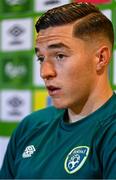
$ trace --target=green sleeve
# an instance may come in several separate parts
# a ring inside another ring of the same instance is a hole
[[[19,139],[20,141],[21,136],[23,136],[24,132],[28,126],[28,122],[27,124],[28,118],[24,118],[24,122],[23,120],[14,131],[12,135],[8,144],[8,145],[5,155],[3,162],[3,164],[0,170],[0,179],[14,179],[16,175],[16,170],[15,161],[17,153],[18,145]]]
[[[15,133],[13,133],[13,134],[8,145],[6,153],[4,159],[2,167],[0,171],[0,179],[13,179],[15,176],[14,170],[15,168],[15,155],[16,145],[15,141],[16,143]]]
[[[101,159],[103,163],[103,178],[106,179],[116,179],[116,121],[114,121],[108,128],[105,134],[104,135],[104,141],[101,143],[103,144]]]

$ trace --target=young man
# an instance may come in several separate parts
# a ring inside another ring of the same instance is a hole
[[[54,106],[33,113],[25,118],[20,124],[13,134],[8,147],[0,174],[1,178],[30,179],[116,179],[116,96],[113,92],[108,79],[108,65],[111,59],[114,39],[113,29],[112,24],[109,19],[102,14],[98,9],[91,4],[85,3],[72,3],[47,11],[36,23],[37,36],[36,45],[36,53],[41,64],[40,70],[41,76],[44,79],[46,87],[50,96],[52,97]]]

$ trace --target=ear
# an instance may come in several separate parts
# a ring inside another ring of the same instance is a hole
[[[96,56],[97,58],[96,71],[99,72],[103,70],[104,70],[104,69],[109,63],[111,55],[110,49],[106,46],[102,47],[97,51]]]

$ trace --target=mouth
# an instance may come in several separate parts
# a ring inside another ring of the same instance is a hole
[[[47,89],[50,96],[52,96],[59,95],[59,94],[61,90],[61,88],[54,86],[50,85],[52,86],[47,86]]]

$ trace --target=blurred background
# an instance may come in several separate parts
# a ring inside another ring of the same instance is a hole
[[[21,120],[28,114],[38,109],[49,106],[52,104],[51,98],[48,95],[45,89],[44,84],[42,80],[39,75],[39,62],[37,62],[34,50],[35,39],[36,35],[35,28],[34,28],[36,20],[42,15],[42,13],[53,7],[54,7],[69,3],[75,1],[67,0],[0,0],[0,168],[2,163],[7,144],[12,133],[14,129]],[[115,33],[116,35],[116,0],[77,0],[77,2],[91,2],[97,5],[100,9],[113,23]],[[116,88],[116,37],[113,55],[112,60],[109,67],[109,75],[112,87],[115,92]]]

